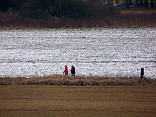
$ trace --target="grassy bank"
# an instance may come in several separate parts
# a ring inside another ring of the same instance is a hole
[[[57,75],[53,75],[53,76],[42,77],[38,78],[0,78],[0,85],[51,85],[64,86],[62,85],[71,86],[156,86],[156,80],[154,79],[142,79],[142,80],[139,78],[114,78],[96,77],[72,77],[70,76],[66,77]]]
[[[11,12],[1,13],[0,14],[0,28],[3,29],[10,28],[14,29],[19,28],[83,28],[98,27],[113,28],[132,27],[130,28],[137,27],[156,27],[156,14],[155,10],[151,9],[139,10],[141,9],[137,9],[133,10],[120,10],[120,13],[109,15],[101,19],[94,19],[90,18],[80,19],[62,18],[52,17],[51,18],[47,20],[41,19],[35,19],[25,18],[16,13]]]
[[[0,85],[0,117],[31,117],[53,117],[51,116],[58,117],[71,117],[75,116],[82,117],[96,117],[94,116],[103,117],[103,116],[110,117],[155,117],[156,115],[156,86],[150,87],[127,87],[129,86],[123,87],[100,87],[96,86],[92,87],[88,86],[82,87],[73,87],[65,86],[61,87],[55,86],[40,86],[42,85],[36,86],[37,85],[32,86],[28,85],[29,86],[9,85],[5,86]]]

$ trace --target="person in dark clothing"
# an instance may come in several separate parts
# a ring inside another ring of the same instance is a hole
[[[144,74],[144,68],[141,68],[141,72],[140,74],[141,80],[143,78]]]
[[[75,67],[73,66],[71,66],[71,76],[75,77]]]

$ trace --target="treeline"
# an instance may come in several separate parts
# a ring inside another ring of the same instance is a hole
[[[146,8],[154,8],[155,6],[155,4],[156,0],[121,0],[123,1],[119,0],[116,0],[116,2],[117,6],[121,6],[121,4],[125,6],[127,8],[132,7],[141,8],[139,7]]]
[[[88,18],[95,19],[99,19],[111,14],[117,13],[117,10],[114,8],[109,6],[105,7],[103,6],[102,2],[98,2],[99,0],[96,2],[92,0],[0,0],[0,9],[2,12],[6,12],[10,10],[14,12],[17,12],[24,17],[36,19],[48,19],[51,17],[56,17],[60,18],[61,17],[68,18],[81,19]]]
[[[130,9],[126,7],[124,1],[123,3],[121,2],[126,0],[120,0],[117,6],[119,7],[114,7],[116,4],[118,0],[63,0],[0,0],[0,29],[5,28],[69,28],[102,27],[156,27],[156,13],[155,8],[150,9],[138,8],[134,9]],[[109,1],[114,1],[112,2],[107,2]],[[119,6],[122,6],[122,8],[120,7]]]

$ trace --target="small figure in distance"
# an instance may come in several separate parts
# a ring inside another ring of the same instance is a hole
[[[65,64],[65,69],[63,73],[64,73],[66,77],[68,74],[68,68]]]
[[[71,76],[75,77],[75,67],[73,66],[71,66]]]
[[[141,68],[140,78],[142,78],[140,79],[144,78],[144,68]]]

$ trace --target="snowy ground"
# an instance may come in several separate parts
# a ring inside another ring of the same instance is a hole
[[[15,77],[22,76],[27,77],[38,76],[42,76],[56,74],[62,74],[65,65],[67,65],[70,69],[72,65],[75,66],[77,75],[92,76],[126,77],[139,77],[141,67],[145,67],[145,77],[150,78],[156,78],[156,28],[144,28],[132,29],[128,28],[122,29],[103,29],[56,29],[46,30],[48,29],[38,30],[34,29],[30,30],[0,30],[0,77]]]

